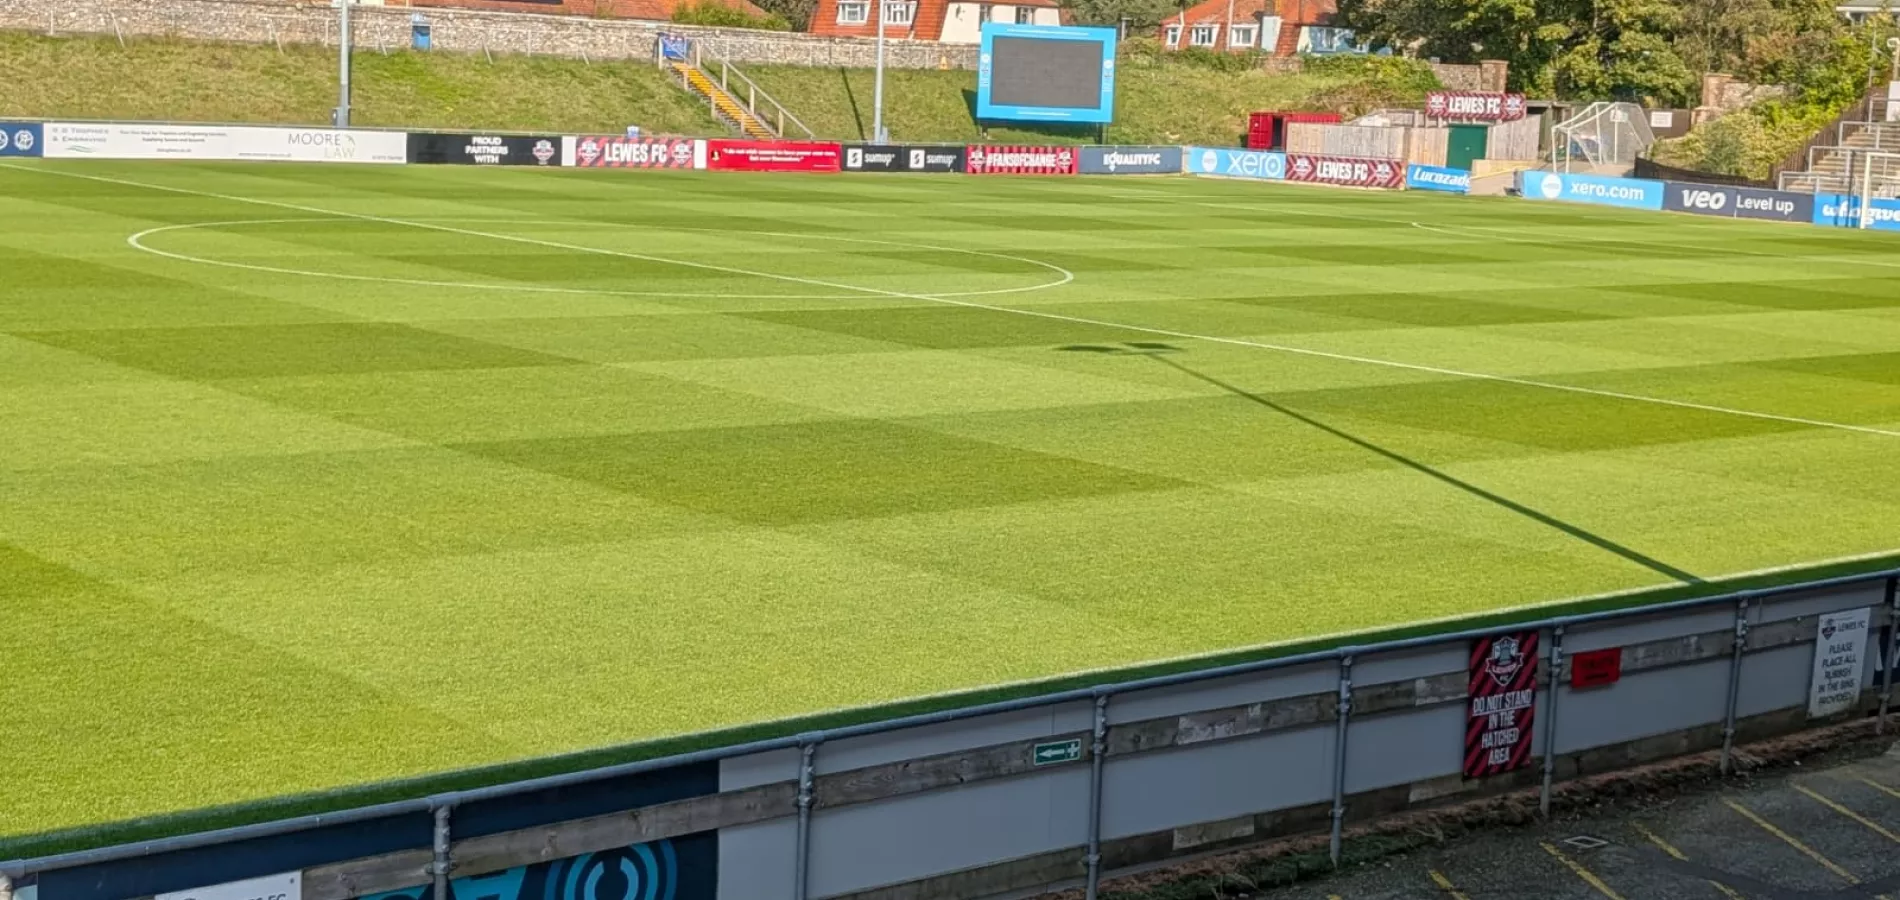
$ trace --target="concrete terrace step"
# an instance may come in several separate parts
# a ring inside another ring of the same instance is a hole
[[[670,65],[686,87],[710,101],[715,112],[732,124],[747,136],[757,140],[772,140],[777,136],[768,126],[734,97],[723,89],[702,71],[696,67],[682,62],[675,62]]]

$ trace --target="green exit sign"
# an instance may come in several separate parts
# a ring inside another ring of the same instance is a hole
[[[1033,749],[1032,758],[1034,766],[1040,766],[1076,762],[1082,758],[1082,741],[1078,738],[1067,740],[1036,744]]]

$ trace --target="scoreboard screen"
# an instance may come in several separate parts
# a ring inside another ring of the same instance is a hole
[[[1102,123],[1112,121],[1116,32],[1113,28],[1085,28],[987,23],[983,26],[979,62],[977,118],[987,121],[1028,121]]]

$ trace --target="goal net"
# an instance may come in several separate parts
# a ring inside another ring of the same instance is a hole
[[[1576,166],[1628,167],[1656,141],[1644,110],[1634,103],[1598,101],[1589,105],[1575,115],[1552,128],[1552,162],[1567,171]]]
[[[1900,199],[1900,152],[1871,150],[1855,152],[1849,162],[1849,182],[1851,186],[1857,226],[1862,229],[1881,227],[1900,230],[1900,203],[1890,202]]]

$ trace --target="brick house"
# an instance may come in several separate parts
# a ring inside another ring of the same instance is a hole
[[[1204,0],[1167,19],[1156,34],[1168,49],[1196,47],[1227,52],[1263,51],[1277,57],[1358,51],[1351,31],[1332,25],[1336,10],[1334,0]]]
[[[1065,24],[1065,17],[1056,0],[883,0],[886,38],[965,44],[979,43],[981,26],[985,21],[1045,25]],[[875,37],[878,31],[872,12],[881,0],[818,0],[809,28],[811,34],[829,36]]]
[[[407,0],[405,5],[419,7],[452,8],[533,13],[579,15],[630,20],[670,21],[675,10],[682,5],[711,3],[740,9],[755,16],[764,16],[765,12],[749,0]],[[368,0],[362,5],[384,5]]]

